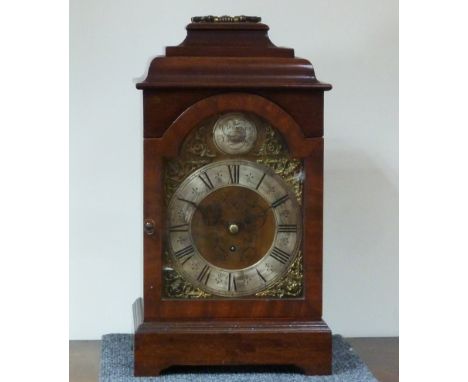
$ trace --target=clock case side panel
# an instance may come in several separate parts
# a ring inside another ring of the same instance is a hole
[[[163,182],[163,158],[155,153],[152,147],[151,141],[144,139],[144,154],[144,223],[145,227],[148,222],[154,227],[149,231],[145,228],[144,233],[143,247],[144,253],[144,270],[143,274],[144,278],[144,322],[154,315],[154,308],[157,307],[161,297],[162,279],[159,271],[162,266],[162,258],[165,223],[165,215],[163,195],[164,191]]]
[[[254,319],[267,318],[309,320],[320,320],[322,313],[322,216],[323,137],[306,137],[293,117],[277,104],[257,95],[249,93],[227,93],[206,98],[194,103],[176,117],[167,129],[160,126],[161,137],[145,137],[145,198],[145,219],[154,220],[155,232],[151,235],[145,234],[144,245],[144,318],[145,322],[164,320],[204,319],[209,318],[232,319]],[[163,158],[176,156],[184,139],[197,124],[207,117],[234,110],[253,112],[266,120],[284,136],[292,155],[303,159],[306,173],[304,189],[304,259],[305,289],[304,298],[292,299],[272,299],[170,300],[162,299],[161,292],[162,243],[165,221],[163,203],[163,188],[162,184]],[[165,113],[165,107],[154,107],[152,113]],[[145,114],[145,132],[147,121]],[[161,100],[160,104],[164,105],[165,101]]]

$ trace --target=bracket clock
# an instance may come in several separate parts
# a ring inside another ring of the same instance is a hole
[[[187,27],[187,37],[180,45],[166,48],[166,54],[151,61],[146,80],[136,85],[143,91],[144,116],[144,302],[135,335],[135,376],[157,375],[164,369],[173,365],[294,365],[307,374],[329,374],[331,370],[331,331],[322,319],[323,102],[323,93],[332,87],[317,80],[311,62],[294,56],[294,49],[276,47],[268,37],[268,27],[257,17],[195,17]]]

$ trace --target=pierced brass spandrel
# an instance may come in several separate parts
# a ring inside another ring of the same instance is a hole
[[[260,297],[271,297],[275,298],[294,297],[298,297],[302,296],[303,290],[303,269],[302,254],[303,253],[299,252],[286,275],[281,279],[270,287],[262,291],[255,294],[255,296]]]

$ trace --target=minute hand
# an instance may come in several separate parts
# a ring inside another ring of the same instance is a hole
[[[178,197],[177,199],[179,200],[187,203],[194,207],[195,210],[199,210],[203,216],[205,216],[206,208],[207,207],[203,208],[199,205],[198,205],[194,202],[193,201]]]

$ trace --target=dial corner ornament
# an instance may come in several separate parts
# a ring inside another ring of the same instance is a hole
[[[252,295],[268,288],[281,278],[295,260],[300,249],[301,235],[301,215],[300,208],[294,194],[283,180],[270,168],[251,161],[238,159],[216,161],[202,167],[191,174],[176,190],[169,203],[168,226],[168,249],[174,267],[183,277],[202,290],[217,296],[228,297],[236,297]]]

